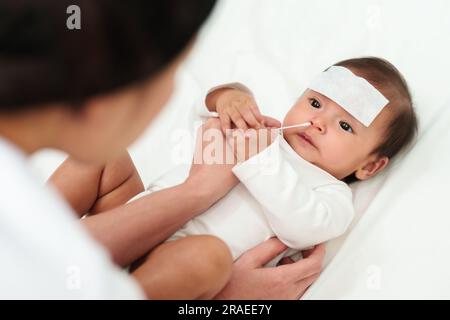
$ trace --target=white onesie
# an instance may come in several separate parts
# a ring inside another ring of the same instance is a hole
[[[344,183],[323,170],[306,161],[293,150],[283,137],[279,136],[269,147],[254,157],[233,167],[233,172],[241,182],[224,197],[204,213],[189,221],[168,240],[174,240],[184,236],[206,234],[219,237],[230,247],[234,259],[238,258],[242,253],[271,237],[276,236],[289,247],[298,250],[329,240],[344,233],[351,222],[354,215],[351,189]]]

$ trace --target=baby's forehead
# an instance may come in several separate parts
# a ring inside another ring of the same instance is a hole
[[[308,88],[329,98],[343,108],[356,119],[361,122],[364,126],[369,126],[375,118],[389,102],[383,94],[364,78],[357,75],[347,68],[339,66],[333,66],[321,73],[311,81]]]
[[[304,94],[313,96],[319,99],[320,101],[328,106],[332,106],[338,109],[342,114],[352,118],[354,120],[359,122],[355,117],[344,108],[338,104],[338,103],[324,95],[318,92],[308,88],[305,92]]]
[[[391,119],[393,118],[393,114],[388,106],[382,109],[369,126],[366,126],[357,119],[357,118],[336,102],[323,94],[308,88],[305,91],[302,96],[311,96],[317,98],[321,102],[329,107],[333,107],[337,109],[340,113],[348,119],[350,119],[362,129],[372,129],[376,131],[384,132],[386,128],[386,124],[389,124]]]
[[[317,96],[323,100],[323,102],[332,103],[338,104],[337,103],[333,101],[333,100],[322,94],[318,92],[308,88],[305,92],[304,94],[310,94],[315,95]]]

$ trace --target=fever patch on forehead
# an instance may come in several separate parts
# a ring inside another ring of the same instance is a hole
[[[365,126],[368,127],[376,117],[389,102],[380,92],[365,79],[354,74],[347,68],[339,66],[332,66],[326,71],[318,75],[311,83],[309,88],[327,97],[337,103]]]

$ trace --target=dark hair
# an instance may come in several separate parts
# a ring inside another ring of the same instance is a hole
[[[385,156],[391,159],[410,144],[414,139],[417,133],[418,127],[418,121],[413,106],[412,98],[405,79],[395,66],[386,60],[375,57],[364,57],[341,61],[335,64],[349,69],[356,75],[364,78],[381,92],[389,101],[388,105],[384,108],[392,113],[391,121],[387,126],[384,136],[380,144],[373,150],[371,154],[375,154],[381,157]],[[343,179],[348,183],[356,181],[356,177],[353,174]]]
[[[126,0],[1,0],[0,5],[0,113],[17,112],[38,108],[45,104],[57,102],[64,102],[76,107],[86,99],[95,95],[107,93],[143,80],[154,74],[167,64],[184,48],[215,5],[213,0],[165,0],[161,1],[143,0]],[[81,29],[69,30],[65,23],[71,14],[66,13],[68,6],[73,4],[79,6],[81,13]]]

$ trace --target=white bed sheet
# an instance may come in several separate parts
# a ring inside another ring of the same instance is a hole
[[[420,120],[420,132],[417,144],[412,151],[398,158],[388,170],[374,179],[353,186],[357,216],[349,232],[327,244],[326,269],[305,295],[305,299],[335,298],[339,299],[392,298],[450,298],[450,211],[447,199],[450,175],[450,135],[447,126],[450,122],[450,92],[447,87],[450,68],[450,44],[447,40],[450,29],[450,3],[445,0],[434,0],[426,4],[421,1],[370,1],[348,0],[342,1],[272,0],[220,1],[213,16],[204,27],[190,56],[178,72],[176,90],[170,102],[154,123],[130,150],[145,184],[172,184],[182,180],[187,173],[190,153],[189,148],[193,143],[195,111],[208,89],[222,83],[240,81],[252,89],[263,113],[281,119],[315,74],[341,59],[366,55],[382,56],[394,63],[404,74],[410,86]],[[62,154],[44,152],[33,157],[32,164],[45,179],[62,159]]]

